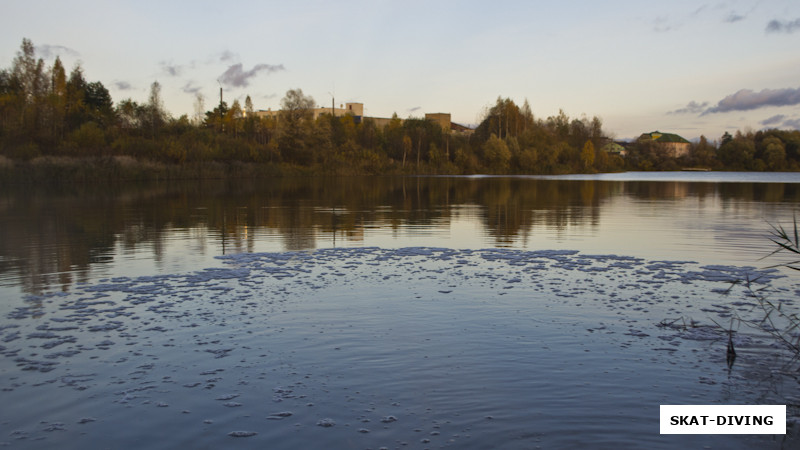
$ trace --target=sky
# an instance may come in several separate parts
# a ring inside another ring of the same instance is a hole
[[[204,98],[204,111],[218,104],[220,86],[227,104],[250,95],[255,109],[278,109],[287,90],[299,88],[322,106],[352,102],[364,103],[366,117],[424,117],[424,113],[449,112],[454,122],[475,126],[498,97],[509,98],[521,105],[527,99],[536,118],[558,115],[560,109],[573,118],[600,116],[607,132],[616,139],[630,139],[651,131],[673,132],[692,140],[702,135],[717,141],[723,133],[769,128],[800,129],[800,4],[797,0],[665,1],[351,1],[153,1],[147,0],[65,1],[6,1],[0,23],[0,68],[9,70],[24,38],[30,39],[49,67],[57,54],[69,71],[79,62],[88,81],[101,81],[116,102],[129,98],[145,104],[153,81],[159,82],[165,107],[174,116],[195,116],[198,93]]]

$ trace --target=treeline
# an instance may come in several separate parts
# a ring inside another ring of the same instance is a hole
[[[44,60],[36,58],[33,43],[25,39],[10,69],[0,72],[0,153],[13,160],[30,160],[39,156],[101,157],[124,156],[146,161],[176,164],[212,162],[260,163],[330,173],[415,173],[438,174],[491,173],[555,173],[618,170],[623,168],[623,160],[608,157],[600,148],[604,139],[600,119],[571,119],[563,113],[543,120],[534,119],[527,101],[521,108],[511,100],[501,98],[486,112],[484,120],[471,136],[447,131],[435,122],[419,118],[400,119],[395,115],[386,126],[378,126],[370,118],[357,123],[353,116],[334,117],[326,114],[313,119],[311,111],[317,103],[298,89],[288,91],[281,103],[281,113],[274,117],[258,117],[248,96],[242,106],[237,99],[230,105],[222,103],[200,117],[172,117],[163,107],[160,84],[153,83],[146,104],[127,99],[114,104],[106,88],[98,81],[88,82],[79,66],[68,75],[58,57],[51,67],[45,67]]]
[[[627,170],[676,170],[684,168],[704,168],[716,170],[745,171],[800,171],[800,131],[770,129],[756,132],[750,131],[744,132],[738,131],[733,135],[725,132],[718,142],[710,142],[702,135],[698,142],[691,144],[688,154],[677,158],[669,157],[652,141],[637,141],[627,146],[626,165]]]
[[[610,142],[599,118],[570,118],[561,110],[556,117],[535,118],[527,101],[520,106],[508,98],[497,98],[473,134],[445,131],[438,123],[420,118],[399,119],[396,113],[385,127],[369,119],[358,122],[353,116],[321,115],[315,119],[311,111],[317,103],[299,89],[288,91],[282,100],[280,114],[268,117],[258,116],[248,95],[243,106],[237,99],[230,105],[223,102],[205,113],[201,96],[197,101],[198,116],[173,117],[164,109],[159,82],[152,83],[146,104],[126,99],[115,104],[101,81],[87,81],[79,65],[68,76],[59,58],[49,67],[35,56],[34,44],[25,38],[11,68],[0,71],[0,154],[13,161],[29,161],[41,156],[84,157],[138,162],[139,172],[157,163],[169,177],[180,176],[181,167],[191,167],[187,174],[203,174],[195,169],[211,164],[266,167],[270,170],[251,170],[246,173],[415,174],[547,174],[604,172],[635,169],[658,170],[697,166],[753,170],[798,169],[798,133],[773,131],[734,136],[717,146],[704,139],[694,146],[688,158],[670,159],[653,147],[638,143],[628,146],[628,158],[606,152],[604,146]]]
[[[146,104],[126,98],[115,105],[102,82],[87,82],[80,67],[74,68],[68,77],[58,57],[50,68],[37,58],[32,41],[24,40],[11,69],[0,72],[0,153],[14,160],[28,160],[41,156],[126,156],[142,160],[176,164],[211,162],[237,162],[270,164],[284,167],[307,168],[315,172],[338,173],[412,173],[435,174],[496,173],[556,173],[618,170],[623,168],[623,160],[610,158],[600,148],[605,138],[600,119],[571,119],[562,112],[557,117],[535,120],[527,102],[521,108],[511,100],[501,98],[486,112],[484,120],[471,136],[447,131],[435,122],[420,118],[399,119],[396,115],[384,127],[367,118],[358,124],[353,116],[322,115],[314,119],[310,113],[317,103],[298,89],[289,91],[282,100],[280,114],[273,117],[258,117],[248,96],[242,106],[237,99],[230,105],[223,102],[200,117],[172,117],[163,107],[160,84],[153,83]]]

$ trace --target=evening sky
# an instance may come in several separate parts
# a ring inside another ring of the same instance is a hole
[[[545,118],[564,110],[570,117],[600,116],[606,129],[622,140],[655,130],[674,132],[692,140],[703,134],[713,141],[727,131],[768,128],[800,129],[800,3],[795,0],[751,1],[518,1],[369,1],[236,1],[28,1],[5,3],[0,21],[0,66],[9,69],[24,37],[30,39],[49,66],[58,54],[68,70],[80,61],[87,81],[102,81],[116,102],[127,98],[146,103],[152,82],[160,82],[165,108],[174,115],[194,115],[196,94],[203,94],[206,111],[217,105],[221,85],[228,104],[249,94],[256,109],[278,109],[286,90],[299,88],[323,105],[362,102],[368,117],[419,117],[432,112],[450,112],[454,122],[475,125],[500,95],[521,103],[527,98],[536,117]]]

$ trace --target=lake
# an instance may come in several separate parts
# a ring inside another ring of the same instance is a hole
[[[745,287],[731,282],[747,280],[789,311],[796,307],[800,278],[789,270],[768,266],[788,261],[769,240],[772,224],[791,228],[800,199],[800,173],[675,172],[528,177],[399,177],[200,181],[99,186],[13,187],[0,194],[0,398],[5,406],[0,414],[0,441],[19,448],[233,447],[254,448],[534,448],[538,447],[671,448],[688,445],[715,448],[780,448],[799,444],[797,365],[772,337],[743,325],[734,329],[738,356],[731,368],[726,363],[727,335],[713,325],[758,316],[757,302]],[[660,404],[787,404],[791,434],[785,436],[659,436]]]

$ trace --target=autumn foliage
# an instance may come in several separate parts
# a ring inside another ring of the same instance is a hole
[[[771,131],[724,137],[719,146],[702,138],[693,148],[690,157],[679,160],[664,159],[655,149],[631,144],[627,160],[603,149],[611,140],[598,117],[569,118],[564,112],[545,118],[535,117],[527,100],[520,106],[509,98],[500,98],[484,112],[482,121],[471,134],[443,129],[436,122],[412,117],[401,119],[395,114],[387,125],[379,126],[372,120],[346,116],[321,115],[315,119],[310,112],[316,102],[298,89],[288,91],[281,104],[281,115],[266,117],[256,115],[249,95],[242,106],[237,99],[230,105],[223,102],[204,112],[202,96],[196,100],[200,109],[194,117],[174,117],[163,107],[161,85],[153,81],[146,104],[123,98],[115,104],[101,81],[88,82],[80,66],[74,67],[68,75],[58,57],[50,66],[36,57],[33,43],[25,38],[11,68],[0,71],[0,155],[17,163],[44,157],[126,158],[151,163],[174,165],[221,164],[253,164],[273,167],[272,173],[302,170],[307,173],[360,174],[400,173],[405,174],[543,174],[588,173],[634,169],[672,169],[689,166],[746,170],[796,170],[800,159],[800,132]]]

